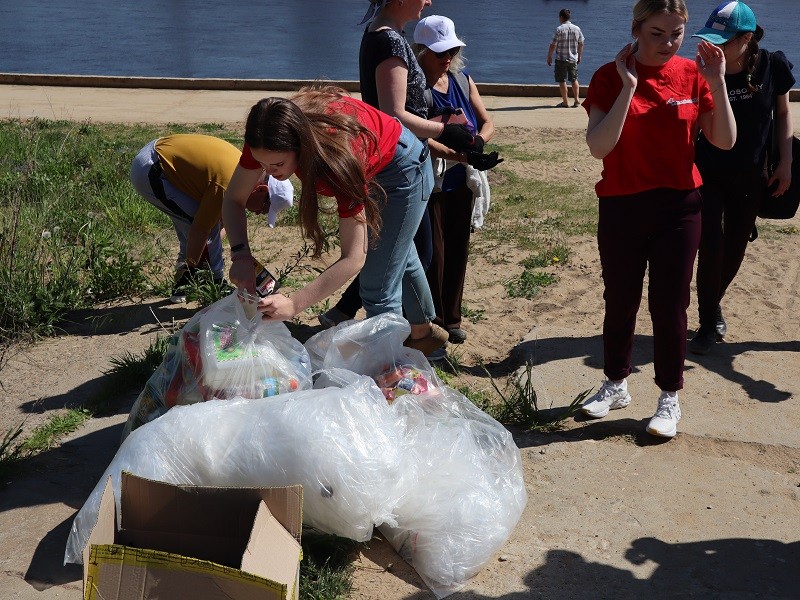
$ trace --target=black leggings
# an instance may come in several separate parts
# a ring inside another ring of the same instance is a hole
[[[729,172],[723,177],[703,176],[704,184],[701,188],[702,202],[702,232],[699,250],[696,283],[700,326],[713,327],[716,321],[716,311],[729,286],[740,268],[757,215],[763,183],[761,170],[737,173]]]

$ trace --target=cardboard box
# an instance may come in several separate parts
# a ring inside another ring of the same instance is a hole
[[[252,599],[299,600],[299,564],[302,557],[300,542],[302,523],[302,486],[263,489],[180,486],[145,479],[123,472],[121,483],[121,524],[117,530],[114,492],[110,477],[102,496],[97,521],[84,550],[84,600],[172,600],[180,598],[195,600],[248,600]]]

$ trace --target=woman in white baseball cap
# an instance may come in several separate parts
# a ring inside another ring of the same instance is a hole
[[[488,180],[476,170],[485,171],[500,162],[497,153],[458,152],[431,139],[430,146],[439,183],[429,201],[433,255],[427,275],[437,314],[436,323],[448,329],[450,343],[464,343],[468,334],[462,327],[462,302],[475,196],[472,187],[477,187],[487,196]],[[420,20],[415,28],[413,49],[426,77],[427,90],[425,96],[429,111],[435,114],[458,109],[469,131],[483,141],[489,141],[494,136],[494,126],[474,82],[465,70],[462,50],[466,45],[456,34],[454,22],[445,16],[431,15]],[[451,123],[457,117],[449,117]]]

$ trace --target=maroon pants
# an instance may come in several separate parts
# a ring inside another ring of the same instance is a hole
[[[598,242],[604,283],[605,314],[603,329],[604,357],[604,374],[611,380],[621,380],[631,373],[631,358],[637,313],[640,305],[645,271],[649,269],[648,303],[653,327],[655,382],[663,391],[677,391],[683,388],[683,372],[686,348],[687,312],[690,296],[690,285],[701,232],[701,200],[698,190],[683,191],[662,188],[631,195],[599,198]]]
[[[432,194],[429,201],[429,209],[433,250],[432,262],[426,273],[436,312],[436,318],[434,322],[448,329],[460,328],[461,322],[461,309],[466,269],[467,269],[472,214],[474,199],[472,191],[465,185],[451,192],[440,192]]]

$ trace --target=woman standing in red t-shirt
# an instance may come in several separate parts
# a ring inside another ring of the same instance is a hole
[[[700,175],[694,164],[694,139],[699,126],[711,143],[727,150],[735,143],[736,129],[725,86],[725,58],[721,49],[704,41],[699,44],[695,62],[676,56],[684,37],[688,13],[684,0],[640,0],[635,4],[632,34],[636,41],[622,48],[614,62],[602,66],[592,78],[584,105],[589,114],[586,140],[593,156],[603,160],[602,178],[595,188],[599,199],[598,241],[604,284],[605,315],[603,328],[604,372],[607,378],[598,392],[586,401],[581,410],[590,417],[599,418],[630,403],[626,378],[630,374],[633,339],[645,272],[649,268],[648,301],[653,327],[655,381],[661,390],[657,410],[647,427],[648,433],[673,438],[681,415],[677,393],[683,386],[689,288],[700,237]]]
[[[306,286],[290,295],[274,294],[259,301],[258,309],[266,320],[286,320],[328,297],[361,270],[362,298],[368,318],[390,311],[401,315],[404,308],[412,331],[407,344],[427,354],[447,343],[447,331],[431,323],[435,312],[424,272],[411,242],[433,186],[426,146],[395,119],[333,87],[302,90],[291,99],[265,98],[252,107],[246,122],[244,150],[224,196],[223,217],[231,247],[230,282],[252,293],[256,290],[254,272],[247,234],[245,203],[254,182],[265,173],[284,181],[295,173],[302,183],[299,205],[301,230],[313,245],[315,258],[321,255],[324,238],[318,219],[318,194],[336,197],[339,218],[340,258]],[[428,294],[415,295],[416,302],[403,305],[402,290],[404,278]]]

